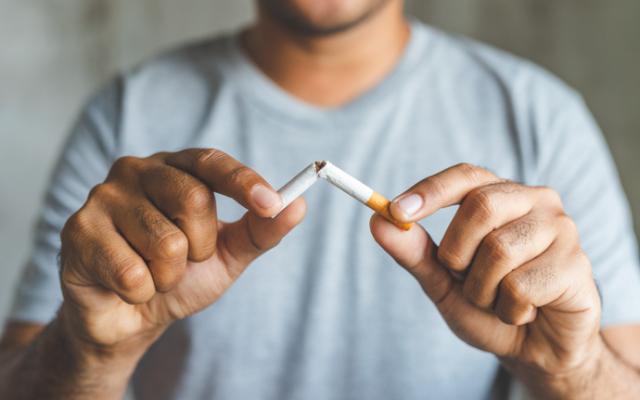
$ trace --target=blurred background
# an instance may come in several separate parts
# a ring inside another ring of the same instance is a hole
[[[0,258],[0,321],[4,319],[19,269],[30,247],[30,234],[49,174],[70,125],[87,97],[120,69],[130,67],[156,52],[186,40],[237,28],[253,19],[252,0],[0,0]],[[415,0],[408,2],[408,12],[433,25],[450,31],[468,35],[533,60],[554,72],[582,92],[601,125],[617,162],[627,192],[636,215],[640,216],[640,181],[633,178],[640,169],[640,109],[637,98],[640,84],[640,0]]]

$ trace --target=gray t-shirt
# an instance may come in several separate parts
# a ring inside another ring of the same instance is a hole
[[[579,226],[583,247],[590,256],[603,298],[603,326],[640,322],[640,274],[631,217],[612,162],[598,128],[579,96],[552,76],[529,63],[471,41],[442,33],[413,21],[411,42],[394,70],[375,87],[348,104],[335,109],[322,109],[306,104],[283,91],[258,71],[242,52],[236,35],[221,37],[164,54],[127,73],[105,88],[86,108],[69,139],[52,180],[36,232],[35,245],[18,290],[11,318],[45,323],[53,317],[61,301],[58,276],[59,231],[70,214],[82,205],[90,188],[103,180],[114,159],[124,155],[142,156],[191,147],[220,148],[258,171],[277,188],[314,159],[328,159],[391,198],[422,178],[462,161],[487,167],[500,176],[533,185],[549,185],[561,193],[567,210]],[[305,221],[275,249],[256,261],[220,301],[198,314],[174,324],[141,361],[133,382],[138,399],[467,399],[488,397],[499,365],[495,357],[466,345],[452,334],[416,282],[375,244],[368,230],[369,210],[330,186],[320,182],[305,195],[309,210]],[[450,207],[422,222],[437,241],[441,238],[455,210]],[[223,219],[236,219],[244,211],[227,198],[219,199],[219,212]]]

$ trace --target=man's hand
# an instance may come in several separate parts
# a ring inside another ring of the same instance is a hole
[[[471,345],[498,355],[508,368],[532,386],[548,385],[559,394],[568,379],[588,379],[603,348],[599,333],[600,301],[589,261],[581,250],[576,226],[564,212],[560,197],[551,189],[540,187],[529,187],[500,179],[484,169],[462,164],[425,179],[414,186],[392,203],[390,212],[400,221],[418,221],[444,207],[460,204],[459,208],[439,246],[434,244],[424,229],[417,224],[410,232],[402,232],[376,215],[372,220],[371,230],[378,243],[416,278],[455,334]]]
[[[148,348],[173,321],[189,316],[215,302],[255,258],[277,244],[304,216],[306,203],[300,198],[272,220],[282,207],[281,197],[258,174],[222,152],[209,149],[193,149],[174,153],[160,153],[144,159],[127,157],[118,160],[113,166],[105,182],[92,190],[84,206],[68,220],[62,232],[61,279],[64,301],[57,317],[45,327],[18,323],[11,324],[0,345],[0,398],[23,399],[113,399],[122,397],[137,363]],[[222,223],[217,217],[214,192],[230,197],[249,210],[239,221]]]
[[[173,321],[187,317],[215,302],[255,258],[274,246],[303,218],[305,210],[304,200],[298,200],[276,218],[268,218],[279,212],[282,205],[280,197],[258,174],[222,152],[215,150],[193,149],[174,153],[160,153],[144,159],[125,157],[115,162],[105,182],[93,189],[85,205],[69,219],[62,232],[61,279],[65,300],[60,314],[68,333],[85,345],[113,354],[133,352],[137,357]],[[217,220],[214,192],[233,198],[249,210],[239,221],[230,223]]]

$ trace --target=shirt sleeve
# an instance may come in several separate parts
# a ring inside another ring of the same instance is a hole
[[[590,259],[602,299],[602,327],[640,322],[640,270],[637,248],[637,241],[634,233],[632,216],[614,164],[600,130],[580,96],[572,93],[568,96],[561,96],[563,100],[555,103],[559,106],[546,117],[546,129],[541,129],[539,137],[539,177],[542,184],[550,186],[560,193],[567,213],[577,223],[583,249]]]
[[[32,249],[27,262],[22,271],[9,313],[9,320],[47,324],[55,315],[62,300],[59,278],[58,256],[60,249],[60,241],[59,234],[67,219],[82,206],[91,188],[105,179],[115,154],[120,104],[120,81],[116,81],[103,89],[88,104],[81,114],[64,146],[50,181],[34,232]]]

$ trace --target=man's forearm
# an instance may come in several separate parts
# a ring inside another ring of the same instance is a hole
[[[599,346],[592,363],[580,368],[573,373],[558,377],[544,377],[521,370],[517,373],[534,394],[542,398],[555,399],[571,399],[575,400],[609,398],[624,400],[625,399],[640,399],[640,372],[628,364],[612,350],[607,345],[604,340],[600,340]]]
[[[67,332],[61,313],[32,343],[22,348],[4,348],[0,354],[0,398],[20,400],[43,399],[63,399],[67,400],[86,399],[96,400],[101,399],[118,399],[123,397],[130,376],[134,369],[139,357],[131,354],[116,358],[106,355],[101,355],[97,349],[87,349],[87,345],[71,339]]]

